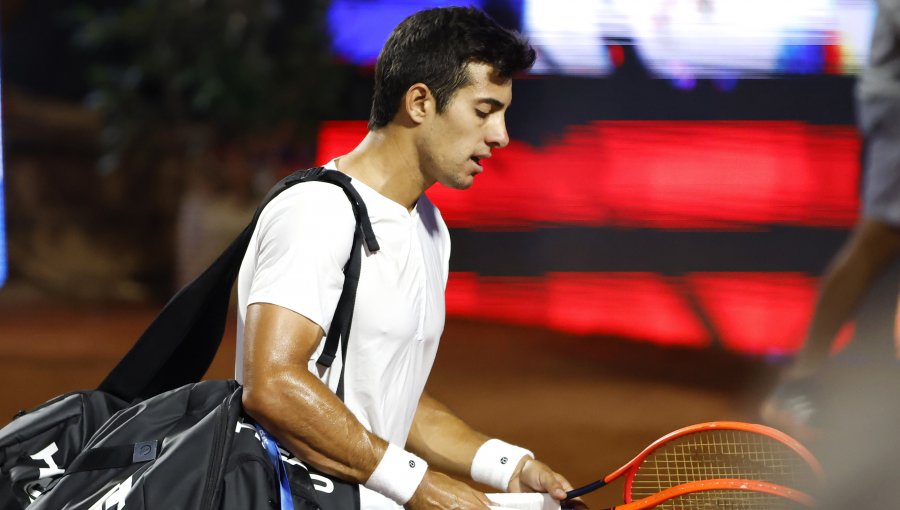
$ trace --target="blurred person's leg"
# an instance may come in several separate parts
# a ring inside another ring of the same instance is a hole
[[[896,97],[861,97],[858,103],[859,127],[865,139],[865,146],[862,160],[863,168],[862,218],[854,228],[849,238],[830,264],[821,282],[819,294],[804,345],[798,352],[794,362],[786,371],[776,391],[761,406],[761,417],[766,423],[801,437],[809,437],[813,430],[811,426],[824,393],[816,387],[821,385],[822,371],[837,332],[859,307],[860,303],[873,284],[900,255],[900,95]],[[856,335],[854,342],[866,344],[865,349],[871,350],[873,343],[893,346],[893,337],[888,327],[887,334]],[[891,307],[877,307],[884,310],[894,310],[895,291],[891,296]],[[893,317],[893,311],[885,311],[887,318]]]

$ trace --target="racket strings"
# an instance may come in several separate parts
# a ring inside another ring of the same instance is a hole
[[[765,481],[809,492],[815,485],[814,473],[803,458],[785,444],[761,434],[738,430],[708,430],[685,435],[662,445],[642,461],[631,482],[631,500],[636,500],[684,483],[723,478]],[[746,506],[751,505],[770,505],[771,501],[781,499],[774,496],[738,491],[725,491],[739,492],[732,497],[745,505],[732,508],[781,508],[768,506]],[[704,508],[688,506],[684,507],[674,506],[670,508]],[[704,497],[702,493],[696,493],[697,498]]]

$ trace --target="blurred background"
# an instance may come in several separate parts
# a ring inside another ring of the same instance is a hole
[[[492,158],[472,189],[462,192],[436,187],[427,193],[441,209],[454,242],[447,296],[448,323],[430,389],[478,429],[530,447],[577,485],[587,483],[626,462],[653,439],[677,427],[708,419],[758,421],[759,403],[804,339],[820,276],[858,218],[860,142],[854,119],[853,86],[866,56],[876,10],[868,0],[488,0],[461,2],[430,0],[1,0],[0,39],[3,155],[0,184],[0,418],[61,393],[96,386],[175,290],[200,273],[245,225],[268,187],[294,169],[321,164],[352,149],[366,132],[374,62],[393,25],[418,9],[448,5],[474,5],[529,37],[539,54],[534,71],[516,81],[508,123],[512,143]],[[855,367],[893,356],[898,271],[894,268],[870,294],[855,324],[844,328],[836,348]],[[234,357],[232,325],[208,377],[231,377]],[[614,490],[587,498],[597,506],[620,500]]]

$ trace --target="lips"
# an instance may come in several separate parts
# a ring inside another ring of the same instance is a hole
[[[470,160],[474,162],[479,169],[483,169],[482,168],[481,160],[484,159],[490,158],[490,154],[477,154],[470,157]]]

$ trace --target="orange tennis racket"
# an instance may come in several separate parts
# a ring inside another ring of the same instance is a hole
[[[651,508],[670,510],[690,509],[695,510],[794,510],[814,507],[812,495],[824,481],[822,468],[813,455],[795,439],[775,429],[761,425],[736,422],[708,422],[685,427],[661,437],[622,467],[598,481],[570,491],[567,500],[589,493],[621,477],[625,476],[625,504],[613,508],[617,510],[635,510]]]

